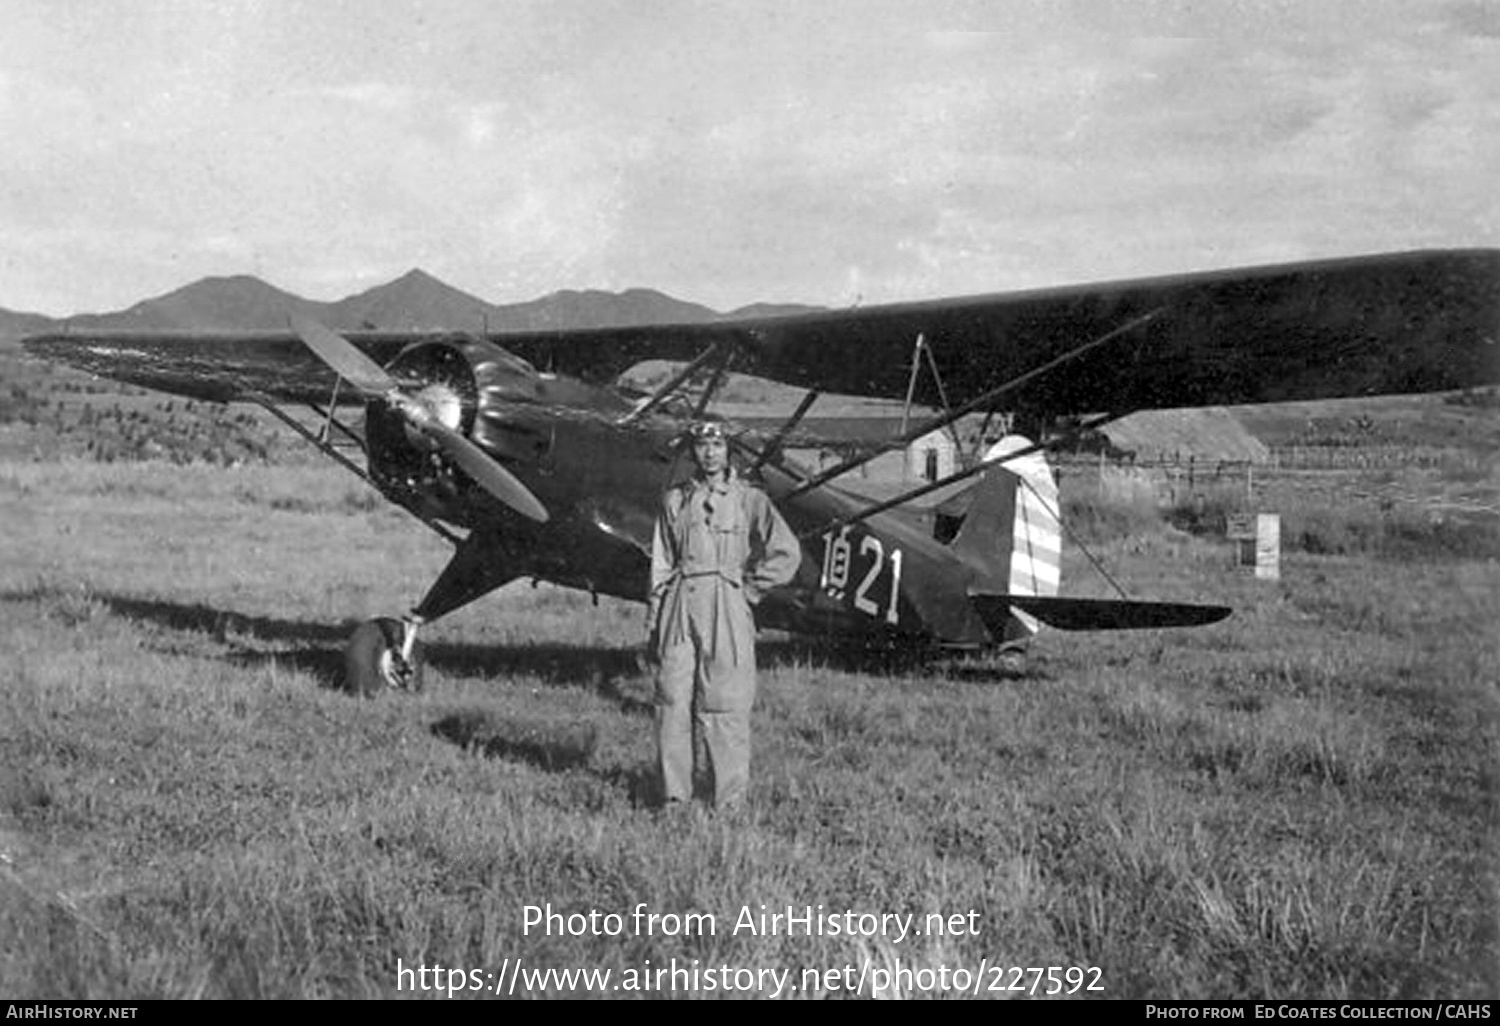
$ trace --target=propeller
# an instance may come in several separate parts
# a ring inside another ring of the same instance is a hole
[[[538,522],[549,520],[548,511],[521,481],[460,432],[443,423],[427,403],[403,390],[400,384],[377,363],[340,335],[311,319],[295,315],[291,323],[297,335],[324,363],[368,397],[381,398],[398,410],[412,428],[432,439],[439,449],[490,494],[515,511]]]
[[[363,393],[389,399],[394,394],[399,394],[399,384],[377,363],[341,336],[316,321],[300,316],[292,316],[291,323],[293,329],[303,342],[328,366]]]

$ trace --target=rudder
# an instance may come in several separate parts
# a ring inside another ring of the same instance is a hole
[[[1007,455],[1031,448],[1033,443],[1021,435],[1007,435],[985,453],[984,462],[994,464],[975,487],[969,509],[950,548],[980,572],[976,590],[1022,596],[1056,597],[1060,586],[1061,552],[1058,488],[1053,471],[1040,450],[1009,459]],[[1038,622],[1031,616],[1012,607],[1010,620],[997,640],[1007,642],[1022,640],[1037,632]]]

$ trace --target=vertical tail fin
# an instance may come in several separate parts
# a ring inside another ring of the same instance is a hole
[[[1051,469],[1041,451],[1008,460],[1007,455],[1030,447],[1032,443],[1020,435],[1005,436],[984,455],[985,462],[994,464],[975,487],[970,507],[951,547],[980,572],[979,589],[999,594],[1048,597],[1057,595],[1060,587],[1061,547],[1058,486]],[[1014,608],[999,641],[1017,641],[1036,633],[1038,623],[1032,616]]]

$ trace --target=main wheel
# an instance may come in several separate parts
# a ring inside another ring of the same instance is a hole
[[[345,688],[353,694],[370,698],[385,688],[418,692],[424,688],[424,660],[420,641],[412,646],[410,659],[403,658],[402,645],[406,626],[400,621],[389,618],[380,618],[361,624],[355,631],[345,649]]]

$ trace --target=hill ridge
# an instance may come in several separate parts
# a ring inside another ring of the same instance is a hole
[[[496,332],[621,327],[660,323],[698,323],[742,317],[808,312],[819,307],[757,303],[726,313],[674,297],[655,288],[635,285],[619,291],[592,288],[560,289],[531,300],[497,305],[449,284],[422,268],[415,266],[389,281],[329,302],[304,298],[248,273],[207,276],[115,311],[81,313],[60,317],[0,309],[0,342],[49,331],[180,331],[227,332],[283,329],[292,313],[310,317],[339,330],[437,331],[456,330]]]

